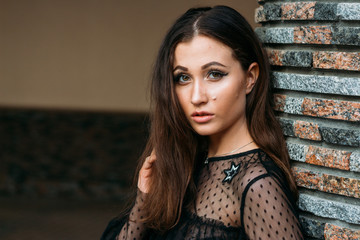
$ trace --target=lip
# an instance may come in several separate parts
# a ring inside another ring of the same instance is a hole
[[[194,122],[199,123],[206,123],[210,121],[214,118],[214,114],[204,111],[194,111],[196,112],[192,113],[191,118],[192,118]]]

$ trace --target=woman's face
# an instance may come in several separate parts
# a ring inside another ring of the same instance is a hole
[[[194,37],[191,41],[179,43],[175,49],[173,71],[174,78],[176,82],[175,90],[181,106],[188,120],[195,131],[200,135],[207,136],[221,135],[229,131],[246,126],[245,106],[246,104],[246,94],[250,92],[256,80],[257,75],[250,69],[258,66],[255,62],[249,67],[250,71],[244,71],[239,63],[233,56],[232,49],[220,42],[205,36],[199,35]]]

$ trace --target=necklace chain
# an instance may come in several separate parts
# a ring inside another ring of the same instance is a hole
[[[242,146],[240,146],[240,147],[233,150],[229,152],[217,155],[211,156],[214,157],[218,157],[228,155],[233,153],[249,145],[255,141],[252,141]],[[207,164],[209,159],[209,157],[207,157],[205,161],[205,164]]]

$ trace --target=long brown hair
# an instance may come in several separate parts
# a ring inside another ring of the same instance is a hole
[[[204,139],[192,129],[185,116],[175,93],[175,82],[173,78],[173,61],[175,48],[178,43],[191,40],[195,35],[204,35],[215,39],[230,47],[233,51],[234,56],[241,64],[243,69],[247,70],[251,63],[255,62],[259,64],[260,74],[252,92],[247,95],[246,108],[247,123],[251,135],[257,145],[271,157],[274,161],[284,172],[290,185],[290,189],[296,196],[297,192],[296,186],[291,174],[288,154],[281,129],[272,110],[272,99],[269,78],[269,65],[265,51],[261,48],[261,44],[251,27],[243,17],[234,9],[224,6],[190,9],[177,20],[167,33],[160,48],[154,67],[151,85],[151,125],[149,141],[139,163],[138,171],[146,158],[154,148],[156,152],[156,160],[153,166],[151,182],[151,189],[144,200],[143,209],[145,213],[143,221],[151,228],[162,231],[169,229],[178,222],[183,207],[195,197],[196,192],[193,174],[197,165],[196,159],[203,151]]]

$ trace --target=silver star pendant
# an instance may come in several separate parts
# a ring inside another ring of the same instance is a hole
[[[241,164],[237,165],[236,166],[234,162],[231,162],[231,167],[229,169],[225,169],[224,172],[226,175],[226,176],[223,180],[223,182],[228,182],[230,183],[232,179],[233,179],[236,175],[239,171],[240,165]]]

